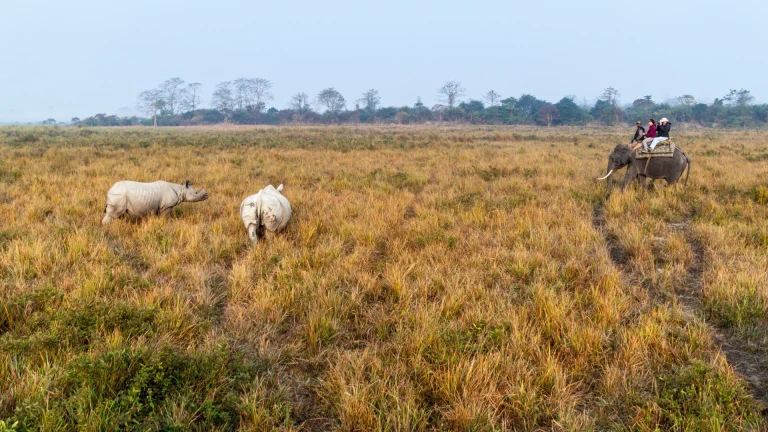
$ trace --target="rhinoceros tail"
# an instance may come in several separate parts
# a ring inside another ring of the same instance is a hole
[[[281,184],[277,187],[277,191],[279,191],[279,192],[283,190],[284,189],[284,185],[282,184]]]

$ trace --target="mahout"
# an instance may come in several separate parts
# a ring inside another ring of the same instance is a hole
[[[245,198],[241,204],[240,209],[241,218],[250,239],[255,246],[264,236],[266,232],[278,233],[286,228],[291,216],[291,207],[289,201],[280,193],[283,189],[282,183],[276,188],[270,184],[255,194]]]
[[[643,188],[647,188],[646,180],[649,178],[654,179],[665,179],[669,185],[676,185],[688,167],[684,185],[686,184],[690,173],[690,159],[675,145],[673,153],[670,157],[656,157],[638,158],[637,147],[619,143],[610,154],[608,160],[607,174],[597,180],[607,179],[607,187],[610,191],[612,184],[612,174],[625,166],[627,170],[621,188],[622,192],[635,178],[640,182]]]
[[[150,183],[146,183],[124,180],[114,184],[108,191],[105,209],[105,215],[102,220],[102,224],[109,224],[115,219],[126,214],[135,217],[145,217],[152,214],[161,215],[168,215],[174,207],[184,202],[199,202],[208,199],[208,194],[205,189],[194,189],[191,182],[187,180],[184,184],[177,184],[164,181],[157,181]]]

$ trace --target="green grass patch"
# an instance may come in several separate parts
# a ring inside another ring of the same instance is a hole
[[[721,431],[760,430],[764,422],[756,406],[742,384],[730,376],[724,374],[705,362],[694,360],[690,365],[660,378],[660,385],[652,402],[646,412],[645,425],[650,427],[639,430],[701,431],[708,430]]]

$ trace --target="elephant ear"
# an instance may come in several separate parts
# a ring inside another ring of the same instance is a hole
[[[626,165],[630,163],[632,154],[632,152],[628,147],[623,153],[622,151],[621,160],[622,165]]]

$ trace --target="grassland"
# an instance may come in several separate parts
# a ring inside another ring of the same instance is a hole
[[[768,344],[768,132],[679,131],[676,141],[694,160],[687,188],[656,187],[606,195],[604,183],[596,182],[615,143],[627,141],[631,131],[470,127],[320,127],[185,129],[8,128],[0,132],[0,430],[572,430],[764,430]],[[100,224],[107,188],[120,179],[191,181],[209,191],[209,201],[178,206],[170,217]],[[241,199],[270,183],[284,183],[295,214],[286,232],[252,248],[237,213]]]

